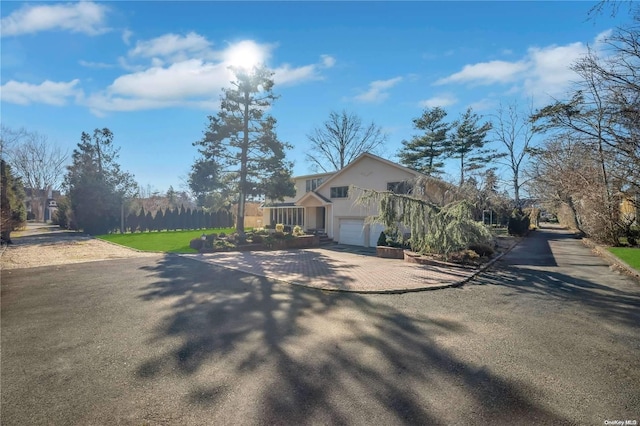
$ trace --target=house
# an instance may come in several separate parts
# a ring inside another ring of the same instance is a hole
[[[25,205],[28,220],[33,220],[41,222],[50,222],[53,218],[54,213],[57,209],[57,202],[61,197],[60,191],[54,190],[44,190],[42,189],[38,190],[30,188],[25,188]]]
[[[625,223],[631,225],[639,223],[640,213],[640,194],[636,194],[634,195],[628,195],[623,197],[620,203],[620,210],[621,220]]]
[[[358,194],[349,194],[351,185],[357,188],[408,193],[419,178],[424,184],[420,186],[433,201],[444,202],[452,185],[430,177],[370,153],[364,153],[342,169],[336,172],[294,177],[296,195],[281,202],[264,204],[264,225],[274,225],[280,223],[286,226],[300,226],[308,233],[326,233],[328,237],[339,243],[369,247],[376,245],[380,232],[384,230],[384,225],[368,223],[367,218],[377,214],[377,206],[368,208],[354,204]]]

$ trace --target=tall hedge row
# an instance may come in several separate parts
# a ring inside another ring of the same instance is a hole
[[[125,219],[125,230],[132,232],[140,232],[170,230],[191,230],[217,228],[225,228],[234,226],[234,219],[233,214],[227,211],[221,210],[217,212],[206,212],[202,210],[180,207],[175,209],[158,210],[154,216],[150,211],[146,213],[143,207],[138,214],[130,213]]]

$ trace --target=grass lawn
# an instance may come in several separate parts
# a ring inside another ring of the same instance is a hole
[[[189,247],[190,240],[199,237],[203,234],[219,233],[223,232],[229,234],[235,232],[235,228],[220,228],[213,229],[190,231],[171,231],[117,234],[108,234],[96,236],[97,238],[115,243],[143,251],[180,253],[195,253],[198,251]]]
[[[617,247],[609,248],[609,251],[635,269],[640,271],[640,248]]]

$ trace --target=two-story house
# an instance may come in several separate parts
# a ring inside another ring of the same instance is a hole
[[[376,245],[380,232],[384,229],[384,225],[367,223],[367,217],[377,214],[376,207],[366,208],[355,203],[356,194],[348,194],[352,185],[358,188],[406,193],[416,179],[423,178],[442,183],[434,190],[445,192],[448,184],[426,176],[408,168],[372,154],[365,153],[337,172],[294,177],[296,195],[281,202],[264,204],[264,225],[271,225],[279,223],[290,226],[300,225],[306,232],[326,233],[331,238],[338,243],[371,247]]]

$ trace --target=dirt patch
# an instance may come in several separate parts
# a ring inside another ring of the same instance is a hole
[[[122,258],[159,256],[159,253],[151,253],[141,252],[93,238],[85,234],[75,232],[35,229],[31,232],[18,234],[17,236],[12,235],[13,244],[5,248],[0,259],[0,266],[2,270],[9,269],[26,268],[76,263]]]

